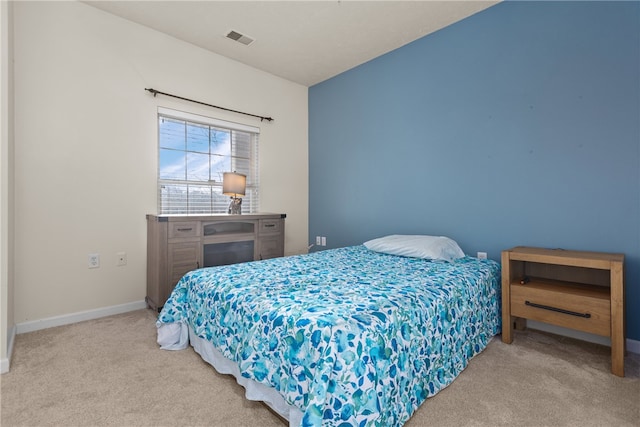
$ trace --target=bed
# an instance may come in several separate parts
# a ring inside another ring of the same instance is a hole
[[[500,266],[495,261],[464,256],[462,252],[447,259],[400,251],[383,251],[370,243],[288,257],[194,270],[180,280],[158,316],[158,342],[163,349],[174,350],[190,346],[221,373],[234,375],[245,388],[247,399],[264,401],[293,426],[402,426],[424,401],[449,385],[500,330]]]

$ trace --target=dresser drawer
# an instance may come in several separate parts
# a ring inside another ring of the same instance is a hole
[[[179,281],[182,276],[188,272],[200,267],[200,252],[201,248],[199,242],[186,242],[182,243],[168,243],[168,258],[169,270],[171,273],[170,280],[173,285]],[[167,299],[170,295],[166,295]]]
[[[199,222],[195,221],[187,221],[183,222],[169,222],[168,227],[168,239],[178,238],[195,237],[199,237]]]
[[[260,239],[259,244],[258,255],[258,259],[266,259],[283,256],[284,248],[284,244],[283,239],[279,236],[274,236],[270,237],[264,237]]]
[[[608,289],[594,286],[586,286],[568,284],[564,285],[556,283],[552,285],[544,283],[531,282],[523,285],[519,284],[511,284],[511,312],[513,316],[539,321],[604,336],[611,336],[611,327],[610,302]]]
[[[267,220],[259,220],[259,234],[282,233],[282,228],[283,220],[279,219],[271,219]]]

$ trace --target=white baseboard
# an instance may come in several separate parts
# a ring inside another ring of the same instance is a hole
[[[527,320],[527,327],[533,329],[569,337],[610,347],[611,346],[611,342],[610,338],[570,329],[531,320]],[[640,341],[626,339],[626,349],[627,351],[640,354]]]
[[[9,330],[7,353],[7,358],[0,359],[0,374],[3,374],[9,372],[12,353],[17,329],[15,325]]]
[[[107,307],[32,321],[20,323],[14,326],[9,332],[9,341],[8,345],[7,358],[0,359],[0,375],[9,371],[11,357],[16,334],[31,332],[43,329],[75,323],[146,308],[148,306],[144,300],[120,305]],[[527,324],[529,328],[605,345],[610,347],[610,339],[608,338],[547,324],[529,320]],[[626,344],[627,351],[640,354],[640,341],[627,339]]]
[[[146,301],[138,301],[129,303],[113,306],[80,312],[57,316],[38,320],[20,323],[16,324],[17,334],[25,333],[79,322],[114,315],[146,308],[147,306]]]
[[[0,375],[9,372],[15,337],[18,334],[36,331],[53,327],[66,325],[128,312],[146,308],[147,306],[146,301],[138,301],[129,303],[63,315],[21,323],[14,325],[9,332],[7,354],[7,358],[0,359]]]
[[[626,348],[628,352],[632,352],[638,354],[640,354],[640,341],[628,339],[626,341]]]

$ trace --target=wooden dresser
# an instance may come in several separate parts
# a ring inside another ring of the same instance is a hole
[[[612,373],[618,376],[624,376],[625,331],[624,322],[624,254],[619,254],[524,247],[516,247],[502,252],[502,342],[512,343],[514,326],[523,327],[527,319],[543,322],[611,338]]]
[[[279,257],[284,255],[284,226],[285,214],[264,214],[227,215],[147,215],[147,294],[146,301],[149,307],[159,311],[180,279],[187,272],[198,268]]]

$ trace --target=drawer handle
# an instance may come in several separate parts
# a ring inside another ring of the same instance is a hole
[[[188,231],[192,231],[194,229],[191,227],[187,228],[177,228],[177,231],[184,232]]]
[[[275,227],[275,224],[264,224],[265,229],[266,228],[270,228]]]
[[[588,318],[592,317],[590,313],[582,313],[571,311],[550,306],[533,303],[527,300],[525,301],[525,305],[533,307],[552,311],[584,318]]]

